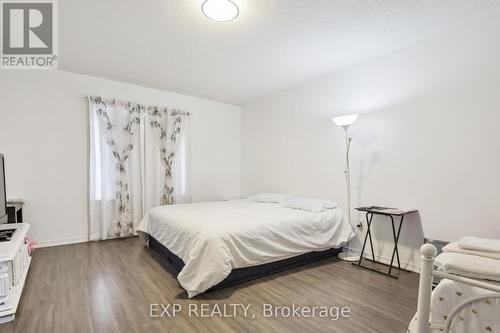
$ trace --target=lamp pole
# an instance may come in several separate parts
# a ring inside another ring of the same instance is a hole
[[[350,147],[352,139],[348,134],[348,129],[351,124],[347,124],[342,126],[345,135],[346,153],[345,168],[344,172],[346,177],[346,183],[347,205],[347,219],[350,227],[354,234],[356,234],[355,230],[351,223],[351,201],[350,180],[351,182],[350,175]],[[349,253],[350,250],[349,245],[349,239],[346,244],[346,251],[339,254],[339,258],[346,261],[358,261],[360,257],[356,256],[350,256]]]
[[[348,137],[348,129],[356,120],[358,116],[357,114],[351,114],[342,116],[334,117],[333,116],[332,120],[336,125],[344,129],[346,149],[346,153],[345,168],[344,172],[346,177],[347,206],[347,220],[352,231],[355,236],[356,232],[351,223],[351,206],[350,183],[350,160],[349,155],[352,138]],[[349,238],[346,244],[346,252],[339,253],[338,257],[343,260],[350,261],[358,261],[359,257],[348,256],[349,248]]]
[[[350,178],[350,160],[349,155],[352,138],[349,137],[347,131],[349,126],[343,126],[345,134],[346,148],[346,160],[345,171],[346,181],[347,199],[347,203],[348,221],[350,225],[351,223],[351,211]]]

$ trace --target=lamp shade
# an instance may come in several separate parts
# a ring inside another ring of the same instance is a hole
[[[338,126],[346,128],[353,124],[356,120],[358,118],[358,114],[350,114],[348,115],[347,115],[335,117],[332,118],[332,121]]]
[[[239,8],[235,3],[230,0],[205,0],[202,5],[202,12],[209,18],[215,21],[220,22],[226,22],[234,20],[238,16],[239,12]]]

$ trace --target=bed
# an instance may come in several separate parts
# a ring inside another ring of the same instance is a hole
[[[455,253],[442,253],[441,257],[435,258],[437,250],[431,244],[426,244],[421,247],[422,257],[422,267],[420,275],[419,295],[417,312],[408,327],[408,333],[443,333],[452,332],[456,333],[489,332],[500,332],[500,282],[478,279],[481,265],[477,264],[476,268],[466,272],[466,276],[474,276],[475,278],[466,277],[454,270],[452,264],[456,263]],[[468,264],[481,261],[481,257],[461,257],[462,264]],[[442,279],[432,292],[432,283],[433,275]],[[441,270],[432,269],[438,259],[437,265]],[[443,272],[443,263],[449,267],[445,267],[448,272]]]
[[[283,207],[275,203],[263,203],[245,199],[235,200],[162,206],[151,209],[146,215],[137,228],[138,233],[148,237],[150,247],[164,256],[179,273],[177,279],[190,298],[209,290],[234,284],[302,264],[332,256],[340,252],[341,247],[354,235],[341,208],[328,209],[321,212],[313,212]]]
[[[464,301],[484,296],[486,298],[478,300],[469,306],[466,306],[459,311],[450,325],[449,332],[459,333],[482,332],[498,332],[500,327],[500,300],[490,296],[492,291],[449,279],[442,279],[432,293],[430,305],[429,328],[429,333],[439,333],[444,332],[445,323],[449,316],[457,305]],[[408,332],[413,333],[417,333],[418,316],[416,314],[409,326]],[[500,284],[495,284],[500,287]]]

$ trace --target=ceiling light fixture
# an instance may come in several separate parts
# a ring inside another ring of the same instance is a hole
[[[204,15],[213,20],[219,22],[226,22],[234,20],[239,14],[239,9],[237,5],[233,1],[229,0],[206,0],[201,4],[201,9]]]

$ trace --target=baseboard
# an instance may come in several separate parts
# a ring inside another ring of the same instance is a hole
[[[81,238],[83,237],[79,237],[75,238],[71,238],[56,240],[40,241],[35,244],[35,248],[40,248],[57,246],[64,245],[73,244],[77,243],[88,242],[88,238],[87,237]]]
[[[400,263],[402,268],[413,272],[420,273],[420,266],[415,264],[402,261]],[[389,264],[391,260],[391,258],[386,256],[378,255],[376,253],[375,258],[376,260],[384,263]],[[349,252],[351,254],[358,255],[358,257],[360,253],[360,249],[354,248],[349,248],[345,247]],[[365,258],[372,259],[371,253],[369,254],[365,252],[363,256]],[[397,267],[397,262],[396,265]]]

